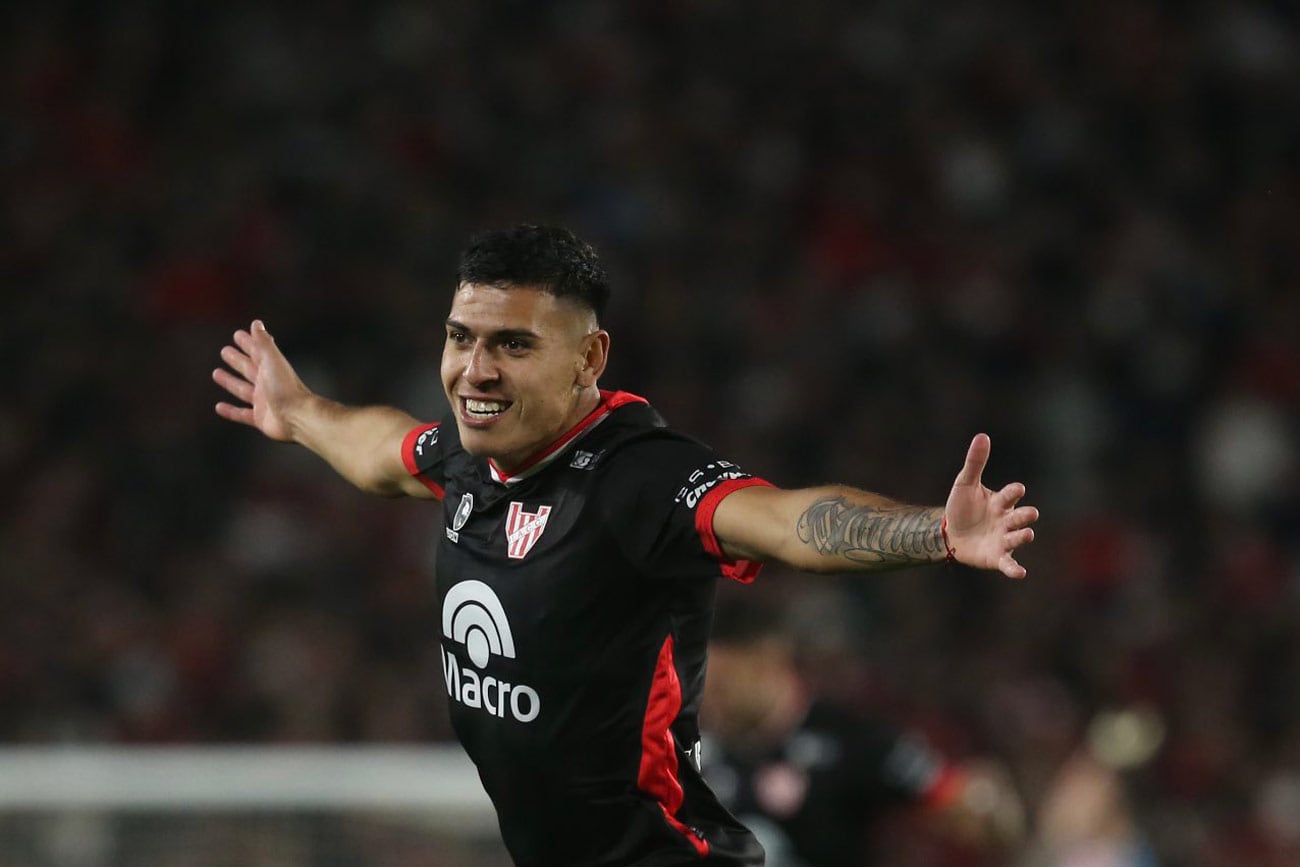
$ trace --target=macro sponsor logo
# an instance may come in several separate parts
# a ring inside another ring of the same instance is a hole
[[[508,714],[519,722],[531,722],[540,713],[540,696],[531,686],[515,684],[481,673],[495,656],[511,659],[517,658],[513,637],[504,609],[494,591],[484,581],[468,580],[454,585],[443,600],[442,625],[445,638],[464,646],[469,665],[464,665],[455,653],[443,646],[441,654],[445,682],[449,696],[457,702],[501,718]]]

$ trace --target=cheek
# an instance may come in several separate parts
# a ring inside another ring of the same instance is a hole
[[[567,370],[558,370],[551,368],[544,371],[536,371],[528,378],[527,387],[520,389],[521,394],[531,395],[534,406],[540,410],[544,406],[546,412],[557,413],[564,413],[568,412],[573,391],[573,379]],[[517,375],[516,382],[521,382],[521,376]]]

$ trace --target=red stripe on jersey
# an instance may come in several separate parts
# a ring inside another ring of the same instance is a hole
[[[635,403],[649,403],[645,398],[627,392],[602,390],[600,394],[602,399],[595,409],[553,443],[527,459],[511,473],[506,473],[489,457],[488,463],[496,480],[505,483],[527,471],[562,449],[582,433],[613,410],[625,405]]]
[[[701,857],[706,857],[709,853],[709,843],[669,813],[664,805],[660,804],[666,820],[670,826],[683,835],[686,840],[693,846]]]
[[[625,405],[639,403],[644,404],[648,404],[648,400],[638,395],[623,391],[617,391],[601,390],[601,396],[608,409],[613,410]]]
[[[401,455],[403,463],[409,474],[417,479],[429,489],[437,499],[442,500],[445,495],[443,487],[434,482],[423,474],[415,460],[414,448],[419,437],[429,430],[439,427],[439,422],[418,425],[405,435],[401,448]]]
[[[709,853],[708,843],[674,817],[683,802],[683,790],[677,776],[678,767],[676,745],[670,727],[680,711],[682,698],[680,682],[673,662],[673,640],[671,635],[666,638],[659,655],[652,681],[643,724],[642,739],[642,752],[637,782],[638,788],[655,798],[669,825],[682,834],[702,857]]]
[[[751,583],[760,572],[762,565],[760,561],[730,560],[722,549],[713,530],[713,520],[715,511],[724,498],[735,491],[748,487],[759,486],[773,487],[771,483],[759,478],[728,480],[718,485],[706,494],[697,507],[695,514],[695,525],[703,544],[705,551],[721,563],[723,575],[744,584]]]

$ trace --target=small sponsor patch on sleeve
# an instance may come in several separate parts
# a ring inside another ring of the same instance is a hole
[[[443,456],[439,447],[439,427],[437,422],[419,426],[409,431],[404,438],[401,449],[401,458],[408,473],[423,483],[439,499],[443,498],[444,493],[440,480]]]
[[[422,455],[425,447],[433,445],[437,443],[439,435],[439,429],[435,427],[423,432],[417,439],[415,448],[417,455]]]
[[[717,459],[691,472],[674,497],[674,502],[685,505],[688,509],[695,510],[706,494],[716,486],[727,481],[753,478],[752,475],[743,471],[734,463],[725,460]]]

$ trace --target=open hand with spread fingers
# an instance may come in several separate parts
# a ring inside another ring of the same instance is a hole
[[[223,347],[219,355],[230,369],[216,368],[212,374],[214,381],[246,406],[240,406],[224,401],[216,404],[216,413],[228,420],[254,427],[273,440],[290,442],[294,439],[291,414],[295,407],[312,396],[312,392],[303,384],[260,320],[254,320],[248,331],[241,329],[234,333],[234,344]]]
[[[957,476],[945,507],[947,542],[958,562],[978,568],[999,570],[1010,578],[1023,579],[1028,571],[1015,559],[1015,551],[1033,541],[1035,533],[1031,526],[1040,516],[1036,507],[1017,505],[1026,492],[1024,484],[1015,481],[994,492],[982,484],[981,477],[991,450],[990,438],[981,432],[972,440],[962,469]]]

